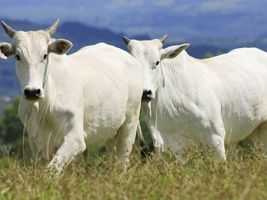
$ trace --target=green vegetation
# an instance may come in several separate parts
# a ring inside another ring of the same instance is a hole
[[[1,139],[2,139],[4,143],[9,143],[14,142],[21,138],[23,131],[23,127],[18,117],[18,111],[19,99],[17,98],[10,104],[8,104],[4,110],[4,115],[1,121],[2,127],[2,129],[0,129],[1,133]]]
[[[124,173],[120,164],[113,162],[111,158],[104,154],[91,157],[89,160],[85,161],[80,157],[76,159],[61,176],[53,179],[45,177],[44,166],[40,163],[25,164],[21,160],[4,157],[0,159],[0,193],[2,198],[11,199],[116,199],[258,199],[267,199],[267,192],[266,157],[261,153],[257,147],[253,147],[249,152],[241,148],[236,150],[232,149],[228,154],[228,163],[222,163],[214,162],[209,155],[198,150],[193,151],[189,154],[195,159],[190,160],[185,166],[179,164],[174,157],[168,154],[160,155],[156,155],[148,159],[146,163],[141,163],[137,150],[132,154],[130,167],[126,173]]]
[[[210,53],[211,52],[206,52],[203,57],[204,58],[209,58],[214,57],[214,54]]]
[[[3,112],[8,103],[8,102],[5,98],[4,96],[0,96],[0,116],[1,118],[3,116]]]
[[[221,55],[225,53],[226,52],[218,51],[214,54],[210,52],[206,52],[203,56],[203,58],[212,58],[212,57]]]
[[[19,98],[15,98],[10,104],[7,104],[3,112],[3,116],[0,120],[0,145],[5,147],[9,149],[9,153],[21,157],[24,151],[29,151],[29,149],[26,135],[23,139],[23,126],[19,118],[18,117],[18,112]]]
[[[186,165],[181,165],[172,154],[168,153],[154,155],[148,158],[145,164],[140,160],[138,145],[135,145],[134,150],[131,156],[131,162],[128,171],[124,172],[121,163],[115,162],[109,154],[103,148],[95,150],[86,161],[82,156],[78,156],[59,177],[47,177],[45,173],[45,168],[46,162],[39,160],[32,160],[28,151],[23,151],[28,147],[22,144],[22,127],[16,115],[17,110],[18,100],[15,100],[12,104],[8,105],[0,122],[0,134],[2,144],[0,150],[0,199],[184,199],[256,199],[267,199],[267,156],[261,152],[259,147],[250,142],[244,142],[236,148],[228,147],[227,150],[228,161],[224,163],[215,162],[212,158],[212,150],[209,152],[204,151],[200,148],[194,148],[187,152],[190,159]],[[18,130],[19,135],[12,134]]]

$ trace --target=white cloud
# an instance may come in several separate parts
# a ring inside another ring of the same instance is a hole
[[[221,11],[235,11],[241,9],[242,3],[242,1],[238,0],[223,0],[225,1],[219,0],[206,0],[201,4],[200,8],[202,12]]]
[[[155,5],[162,6],[169,6],[175,3],[175,0],[158,0],[153,2],[155,2]]]
[[[118,11],[120,9],[126,9],[133,8],[141,6],[143,6],[145,2],[144,1],[146,0],[129,0],[131,1],[125,0],[114,0],[110,1],[110,2],[106,4],[106,8],[108,8],[110,10]]]

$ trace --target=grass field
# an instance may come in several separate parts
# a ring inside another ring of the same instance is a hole
[[[125,174],[120,163],[115,162],[105,153],[98,154],[90,157],[85,161],[82,156],[76,158],[74,162],[67,168],[63,174],[55,178],[49,178],[45,177],[43,164],[26,162],[24,159],[13,158],[9,156],[2,156],[0,160],[0,199],[258,199],[267,199],[267,160],[266,155],[262,154],[257,146],[248,146],[228,149],[228,163],[222,163],[214,162],[211,157],[211,152],[205,153],[198,149],[194,149],[188,153],[190,160],[186,165],[179,164],[172,155],[167,153],[150,157],[145,163],[142,163],[137,150],[135,149],[131,157],[131,166]]]

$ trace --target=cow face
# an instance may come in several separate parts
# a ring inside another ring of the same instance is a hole
[[[183,50],[187,48],[190,44],[184,44],[170,47],[163,49],[163,45],[167,38],[167,35],[165,35],[160,39],[148,40],[144,41],[132,40],[125,36],[124,35],[123,40],[127,46],[131,55],[136,58],[143,67],[144,73],[144,79],[145,77],[143,92],[142,101],[149,101],[155,98],[156,92],[162,82],[163,82],[161,61],[164,59],[170,59],[175,57]]]
[[[49,61],[49,53],[63,54],[67,52],[72,45],[69,41],[62,39],[55,40],[55,39],[50,38],[55,32],[59,22],[58,19],[52,26],[45,30],[33,31],[26,32],[22,31],[16,31],[10,27],[4,22],[2,22],[2,27],[3,25],[5,31],[13,41],[12,45],[8,43],[0,43],[0,58],[5,59],[9,56],[14,55],[16,59],[16,71],[21,85],[22,91],[22,95],[28,100],[35,101],[40,99],[44,97],[44,87],[47,76],[47,65]]]

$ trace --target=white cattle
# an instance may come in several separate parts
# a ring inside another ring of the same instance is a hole
[[[215,157],[221,160],[226,160],[225,149],[225,144],[238,142],[249,136],[255,136],[262,143],[264,151],[267,151],[267,53],[255,48],[242,48],[234,50],[226,54],[207,59],[197,59],[190,56],[184,50],[190,44],[183,44],[162,49],[166,36],[162,37],[164,38],[144,41],[131,40],[126,37],[123,38],[131,54],[143,65],[145,79],[143,97],[144,102],[141,109],[145,109],[145,116],[156,147],[162,149],[166,147],[175,153],[180,160],[184,161],[182,154],[184,149],[193,144],[200,144],[215,148]]]
[[[108,142],[110,149],[115,150],[117,157],[126,163],[134,143],[140,110],[143,85],[143,73],[141,65],[128,53],[115,47],[102,43],[84,48],[70,55],[64,55],[72,45],[70,41],[63,39],[51,39],[55,31],[59,21],[56,21],[50,28],[43,30],[26,32],[22,31],[16,31],[3,22],[3,27],[14,43],[0,43],[1,56],[4,60],[7,56],[16,55],[16,70],[22,89],[22,96],[20,101],[19,114],[29,136],[30,144],[33,152],[39,152],[44,158],[49,159],[54,155],[48,166],[49,170],[60,172],[78,154],[93,146]]]

